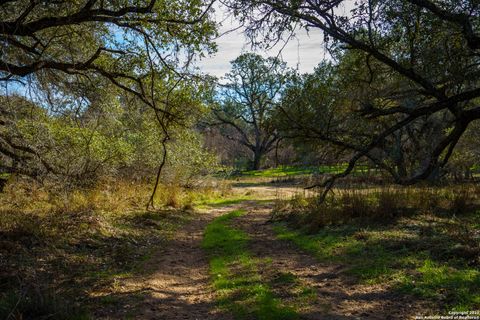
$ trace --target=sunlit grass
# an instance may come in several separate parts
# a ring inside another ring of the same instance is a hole
[[[436,218],[434,225],[425,223],[425,216],[408,219],[386,226],[371,226],[367,228],[353,224],[342,226],[332,226],[324,227],[314,234],[309,234],[299,230],[293,230],[282,224],[277,224],[274,229],[279,238],[294,242],[298,247],[313,254],[319,261],[342,264],[346,269],[347,274],[355,276],[359,282],[368,284],[383,283],[402,291],[434,302],[449,310],[475,310],[480,308],[480,270],[469,262],[468,257],[455,256],[455,250],[459,245],[452,233],[458,232],[452,228],[461,228],[446,218]],[[470,223],[470,227],[474,227],[480,220],[480,214],[477,213],[465,218],[463,223]]]
[[[466,267],[462,268],[456,268],[445,263],[441,264],[433,261],[430,259],[426,259],[421,266],[416,269],[421,275],[416,278],[408,275],[401,284],[401,289],[418,295],[436,300],[446,300],[446,306],[454,310],[463,311],[476,310],[480,305],[480,270]]]
[[[6,173],[0,173],[0,179],[5,179],[5,180],[9,178],[11,175],[12,174]]]
[[[269,259],[257,258],[253,257],[247,248],[249,238],[246,233],[229,225],[230,221],[236,217],[243,215],[245,211],[237,210],[216,219],[206,229],[202,246],[208,253],[210,257],[210,269],[213,285],[216,291],[219,307],[233,313],[237,319],[248,319],[252,318],[265,320],[274,319],[298,319],[298,315],[293,307],[285,304],[274,295],[268,283],[264,282],[259,272],[261,266],[269,263]]]
[[[339,173],[343,171],[347,168],[347,164],[340,164],[336,165],[332,165],[310,166],[306,167],[298,166],[280,166],[276,168],[272,168],[261,170],[242,171],[242,175],[244,176],[269,178],[294,176],[305,175],[316,173],[320,174],[323,173]],[[368,171],[368,166],[359,165],[354,169],[354,173]]]
[[[195,203],[196,208],[220,207],[227,206],[242,203],[242,202],[254,199],[254,197],[243,195],[233,195],[229,196],[216,198],[204,199],[200,201]]]

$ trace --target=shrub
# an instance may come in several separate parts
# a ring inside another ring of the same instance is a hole
[[[340,214],[338,218],[340,222],[347,222],[350,220],[358,218],[365,218],[369,217],[372,213],[372,207],[368,200],[367,195],[358,192],[354,190],[347,190],[349,191],[342,192],[340,196],[336,201],[341,208]]]
[[[464,187],[459,187],[461,188],[456,188],[452,191],[450,199],[449,208],[451,213],[455,215],[463,215],[471,210],[475,200],[475,190]]]

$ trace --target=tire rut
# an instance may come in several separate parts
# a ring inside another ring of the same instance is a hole
[[[206,319],[231,319],[230,315],[221,313],[216,310],[215,296],[210,284],[208,259],[201,245],[204,229],[213,219],[235,209],[238,205],[216,209],[200,214],[180,229],[164,249],[157,251],[151,259],[144,265],[143,269],[148,276],[141,276],[129,278],[118,283],[109,295],[117,300],[113,306],[98,311],[95,316],[96,319],[165,319],[172,320],[183,319],[187,320]]]
[[[245,215],[234,220],[233,225],[249,234],[251,238],[249,248],[254,256],[272,259],[270,266],[264,270],[262,276],[267,279],[275,278],[276,274],[292,274],[303,284],[315,290],[317,294],[315,300],[300,311],[301,319],[412,319],[416,315],[426,312],[426,307],[412,297],[399,294],[381,285],[365,285],[357,284],[354,279],[346,276],[341,272],[345,269],[342,265],[322,264],[312,256],[304,252],[289,241],[277,239],[271,225],[268,221],[271,208],[266,204],[257,204],[253,201],[245,207],[249,212]],[[279,294],[284,289],[278,288]]]

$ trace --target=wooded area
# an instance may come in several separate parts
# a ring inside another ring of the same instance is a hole
[[[0,319],[405,319],[462,313],[480,318],[480,5],[476,0],[324,0],[320,1],[246,0],[176,1],[142,0],[72,0],[66,1],[0,0]],[[324,51],[313,72],[303,73],[282,60],[282,47],[277,57],[264,54],[305,31],[321,31]],[[219,21],[219,13],[229,15],[250,43],[230,64],[230,70],[220,78],[202,71],[201,61],[216,54],[226,19]]]

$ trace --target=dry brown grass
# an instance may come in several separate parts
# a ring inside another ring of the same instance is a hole
[[[336,189],[328,196],[324,202],[319,203],[317,197],[306,197],[300,193],[289,199],[280,199],[276,201],[273,212],[274,218],[289,221],[300,226],[307,226],[314,231],[324,226],[354,222],[377,223],[389,223],[402,216],[413,214],[436,214],[452,216],[465,214],[480,206],[480,185],[457,185],[441,187],[406,187],[392,186],[377,188],[358,189],[353,186],[349,188]]]
[[[161,246],[173,235],[176,228],[191,217],[194,203],[199,199],[218,197],[221,193],[210,187],[186,190],[175,186],[160,186],[155,201],[158,210],[146,212],[145,207],[152,188],[152,184],[114,180],[104,180],[92,188],[81,190],[63,190],[54,185],[40,185],[26,181],[19,180],[11,182],[0,195],[0,318],[10,317],[39,318],[50,313],[57,314],[59,319],[72,308],[61,308],[76,305],[88,305],[92,302],[89,293],[94,288],[109,287],[117,278],[137,271],[139,263],[149,258],[152,251]]]

